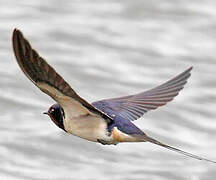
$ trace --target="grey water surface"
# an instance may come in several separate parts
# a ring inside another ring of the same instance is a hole
[[[216,42],[216,1],[189,0],[153,0],[149,1],[141,0],[45,0],[30,1],[26,0],[0,0],[0,180],[7,180],[214,180],[216,176],[216,164],[195,160],[148,143],[127,143],[114,146],[106,146],[86,141],[65,133],[54,125],[48,117],[42,114],[48,107],[54,103],[52,99],[38,90],[22,73],[15,60],[12,49],[11,37],[14,27],[19,28],[30,41],[32,45],[71,85],[81,96],[91,102],[104,98],[115,97],[136,93],[146,90],[166,81],[189,67],[193,65],[192,75],[184,89],[171,103],[154,111],[149,112],[142,118],[134,123],[146,132],[163,142],[210,159],[216,160]]]

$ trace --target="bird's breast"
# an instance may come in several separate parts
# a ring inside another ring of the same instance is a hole
[[[107,141],[111,141],[112,139],[112,138],[107,130],[107,124],[105,120],[99,116],[92,115],[90,114],[86,114],[88,115],[77,116],[79,117],[68,118],[66,117],[64,120],[64,125],[65,129],[67,132],[79,137],[92,141],[97,142],[98,139],[102,139]]]

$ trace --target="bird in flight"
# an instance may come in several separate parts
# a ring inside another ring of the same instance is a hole
[[[165,144],[149,136],[131,122],[140,118],[147,112],[164,105],[175,97],[184,86],[189,78],[192,67],[168,81],[158,86],[147,91],[132,95],[116,98],[101,100],[91,104],[79,96],[61,76],[34,50],[26,38],[25,38],[20,30],[14,29],[12,40],[15,57],[21,69],[28,78],[42,91],[48,95],[58,103],[51,106],[47,112],[45,112],[57,126],[66,132],[87,140],[100,143],[104,145],[115,145],[124,142],[149,142],[199,160],[203,160],[216,163],[216,161],[209,160]]]

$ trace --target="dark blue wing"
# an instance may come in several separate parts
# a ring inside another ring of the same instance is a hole
[[[144,115],[147,111],[158,108],[160,106],[164,105],[178,95],[179,91],[183,88],[186,83],[188,78],[190,77],[190,73],[192,69],[192,67],[191,67],[185,71],[172,79],[161,85],[147,91],[137,94],[118,98],[108,99],[103,100],[92,103],[93,106],[102,111],[106,113],[110,116],[114,116],[119,115],[124,118],[131,121],[135,120],[139,118]]]

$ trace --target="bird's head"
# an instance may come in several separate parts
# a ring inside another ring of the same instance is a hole
[[[65,131],[65,130],[64,126],[63,121],[65,117],[65,114],[63,108],[58,104],[53,104],[46,113],[45,111],[44,114],[50,115],[49,116],[51,119],[57,126]]]

